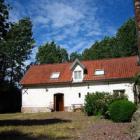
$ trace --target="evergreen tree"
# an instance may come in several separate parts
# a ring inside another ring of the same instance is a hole
[[[4,51],[5,53],[5,49],[4,44],[5,40],[4,40],[6,35],[9,28],[9,24],[11,23],[8,22],[9,14],[8,9],[9,11],[8,5],[6,5],[4,0],[0,0],[0,81],[3,81],[5,76],[6,64],[5,65],[6,57]]]
[[[75,60],[76,58],[80,60],[82,60],[82,55],[81,54],[77,52],[74,52],[70,54],[70,60],[71,62]]]
[[[61,63],[67,61],[68,61],[68,55],[67,51],[63,48],[60,48],[60,46],[58,46],[54,43],[56,42],[51,41],[53,42],[47,43],[46,44],[39,47],[39,50],[36,56],[37,63],[41,64],[45,64],[46,62],[46,64],[57,63]]]
[[[89,49],[85,49],[82,55],[83,59],[86,60],[102,59],[105,58],[121,57],[137,55],[138,50],[137,46],[136,27],[134,19],[130,19],[122,25],[118,30],[115,37],[106,37],[102,40],[100,41],[96,41]]]
[[[25,18],[20,20],[19,21],[19,22],[12,24],[10,28],[5,37],[5,39],[0,49],[1,49],[1,51],[4,55],[4,59],[2,59],[1,69],[1,73],[5,73],[3,75],[3,81],[5,78],[7,79],[12,83],[16,82],[20,82],[19,81],[23,75],[24,71],[24,61],[28,59],[32,49],[34,41],[32,37],[32,24],[29,18]]]

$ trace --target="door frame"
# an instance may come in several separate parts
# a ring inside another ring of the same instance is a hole
[[[62,93],[58,93],[54,94],[54,111],[64,111],[64,94]],[[58,106],[57,107],[57,105],[58,105]]]

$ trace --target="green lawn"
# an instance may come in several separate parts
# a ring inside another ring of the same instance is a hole
[[[39,113],[25,114],[21,113],[9,114],[0,114],[0,140],[61,140],[63,139],[68,140],[66,139],[73,140],[112,140],[130,140],[132,139],[130,133],[131,123],[114,123],[111,121],[99,118],[100,117],[89,117],[82,113],[74,112],[56,112],[52,113]]]
[[[57,139],[78,139],[79,136],[85,131],[88,126],[96,120],[96,117],[88,117],[81,113],[55,112],[53,113],[40,113],[24,114],[20,113],[10,114],[1,114],[0,117],[0,140],[43,140],[48,139],[46,140]]]

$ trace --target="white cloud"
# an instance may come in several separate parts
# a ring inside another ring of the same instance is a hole
[[[103,33],[102,32],[98,30],[94,30],[92,31],[86,34],[88,35],[85,36],[95,36],[93,35],[98,36],[99,36]]]
[[[45,16],[37,16],[32,19],[35,26],[36,25],[40,25],[41,24],[46,26],[47,28],[48,20]]]
[[[81,12],[77,11],[73,8],[69,6],[62,3],[55,3],[53,4],[47,5],[47,9],[48,17],[52,22],[55,27],[63,27],[67,25],[72,25],[80,20],[84,18],[84,16]]]
[[[69,53],[71,53],[77,51],[79,53],[80,53],[86,48],[92,47],[90,46],[95,42],[93,40],[89,40],[79,39],[75,42],[73,42],[73,47],[72,45],[69,49]]]

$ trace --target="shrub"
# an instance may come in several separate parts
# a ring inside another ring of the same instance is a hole
[[[88,115],[104,115],[107,110],[108,104],[108,100],[107,102],[109,95],[109,93],[101,92],[95,92],[97,93],[93,93],[86,96],[85,101],[85,111],[87,114]]]
[[[87,114],[88,115],[102,115],[106,117],[107,119],[108,115],[108,108],[111,103],[117,100],[123,99],[127,99],[126,95],[121,96],[119,95],[115,96],[117,95],[106,93],[108,92],[94,92],[96,93],[88,94],[85,98],[85,111]]]
[[[127,100],[120,100],[116,101],[110,104],[109,107],[109,114],[111,119],[116,122],[126,122],[130,121],[132,116],[136,109],[136,105],[133,103]]]

